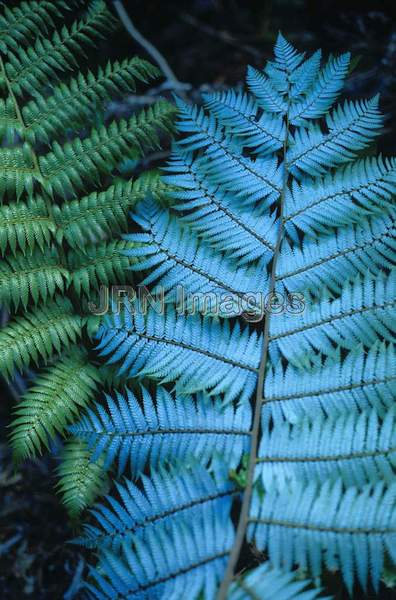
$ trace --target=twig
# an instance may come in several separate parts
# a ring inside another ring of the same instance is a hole
[[[192,26],[206,34],[212,37],[219,39],[223,42],[227,44],[231,45],[245,52],[250,54],[256,58],[261,58],[261,54],[258,50],[253,47],[249,45],[242,44],[229,33],[227,31],[217,30],[206,24],[199,21],[194,17],[187,13],[182,13],[181,18],[184,22]]]
[[[167,80],[168,87],[177,91],[180,96],[186,99],[184,91],[191,88],[190,84],[180,82],[164,57],[154,45],[149,41],[137,30],[125,8],[122,0],[113,0],[114,7],[123,25],[132,38],[145,49],[148,54],[150,55],[160,68]]]
[[[83,584],[82,580],[83,570],[84,572],[85,563],[84,559],[80,557],[79,561],[72,580],[71,584],[68,589],[63,596],[63,600],[72,600],[76,598],[81,589]]]
[[[0,556],[9,552],[10,549],[22,539],[22,535],[21,533],[17,533],[7,541],[0,544]]]

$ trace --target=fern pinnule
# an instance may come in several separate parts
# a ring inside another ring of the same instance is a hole
[[[25,145],[23,149],[18,147],[10,148],[0,148],[0,163],[2,167],[0,174],[0,204],[7,200],[20,200],[21,196],[26,193],[27,197],[32,197],[35,184],[42,182],[42,175],[36,170],[29,147]]]
[[[331,235],[313,236],[308,239],[302,248],[291,247],[287,248],[285,243],[285,250],[279,261],[279,271],[277,278],[280,286],[284,286],[288,292],[302,292],[317,295],[323,294],[324,287],[336,297],[341,291],[346,278],[352,279],[360,274],[364,275],[368,269],[374,276],[385,268],[392,268],[395,262],[396,236],[396,217],[394,209],[384,210],[380,215],[374,215],[362,222],[338,229]]]
[[[55,193],[66,199],[76,195],[77,190],[86,190],[89,185],[95,187],[98,183],[98,173],[109,175],[123,157],[143,155],[145,150],[159,148],[159,139],[156,127],[169,132],[171,124],[171,114],[168,103],[164,101],[159,101],[152,106],[127,120],[113,121],[108,127],[103,126],[98,129],[93,129],[90,135],[82,140],[78,137],[62,146],[56,142],[49,153],[40,157],[39,162],[44,181],[45,191],[51,195]]]
[[[380,417],[375,409],[366,410],[361,412],[354,411],[333,415],[329,418],[319,412],[315,419],[306,417],[293,424],[285,419],[278,419],[272,428],[268,423],[263,422],[263,432],[257,459],[256,478],[262,481],[265,488],[270,487],[272,477],[284,482],[294,478],[308,483],[313,480],[322,481],[335,475],[341,479],[346,486],[355,486],[360,488],[381,480],[392,483],[395,477],[396,457],[396,442],[395,409],[392,405]],[[304,438],[304,446],[300,443]]]
[[[135,394],[127,388],[125,394],[117,393],[114,398],[106,395],[107,410],[98,402],[94,408],[89,408],[81,420],[70,427],[71,432],[77,437],[85,441],[90,449],[95,460],[103,455],[106,468],[116,462],[119,475],[129,470],[133,478],[138,477],[149,466],[156,469],[173,459],[186,464],[190,458],[207,465],[215,454],[221,455],[231,468],[235,468],[248,448],[248,431],[251,420],[250,406],[242,405],[235,409],[230,405],[223,407],[220,397],[212,399],[201,393],[197,398],[187,395],[174,395],[168,392],[164,386],[158,386],[154,398],[145,387]]]
[[[40,1],[33,0],[29,1],[24,1],[12,8],[5,6],[3,15],[0,15],[0,50],[5,53],[10,50],[17,50],[21,45],[26,43],[37,35],[37,33],[46,34],[50,28],[55,26],[53,18],[62,15],[58,7],[65,6],[65,3],[58,0],[53,1],[41,0]]]
[[[319,484],[311,480],[308,486],[301,481],[293,480],[280,490],[273,486],[266,489],[264,503],[262,494],[257,487],[254,492],[248,528],[249,539],[254,539],[259,551],[268,546],[273,567],[289,571],[296,560],[297,555],[299,564],[308,565],[313,577],[320,577],[323,563],[330,570],[340,569],[349,592],[351,595],[355,575],[350,566],[356,563],[356,575],[363,589],[367,589],[369,571],[367,567],[370,560],[370,578],[377,592],[380,576],[383,569],[385,552],[394,562],[395,552],[392,542],[394,535],[396,485],[394,481],[386,488],[383,480],[360,488],[352,486],[345,489],[340,479],[335,481],[330,478]],[[357,549],[355,539],[359,539],[359,546]],[[284,530],[290,532],[285,538]]]
[[[59,33],[57,29],[50,38],[38,37],[34,44],[26,49],[22,47],[8,52],[4,68],[12,91],[19,97],[26,92],[34,96],[44,88],[49,82],[58,79],[59,71],[70,70],[70,65],[79,66],[75,56],[79,54],[84,55],[84,47],[94,45],[94,40],[103,36],[114,28],[115,22],[106,7],[106,3],[101,0],[94,1],[91,5],[86,15],[79,21],[75,21],[70,28],[63,26]]]
[[[320,597],[321,589],[315,588],[311,589],[307,589],[313,583],[308,580],[302,579],[302,575],[298,571],[292,572],[277,569],[273,568],[269,562],[265,562],[249,571],[240,574],[232,583],[230,587],[229,600],[245,600],[259,598],[266,598],[275,600],[280,597],[283,600],[313,600]]]
[[[119,96],[125,92],[136,89],[136,81],[146,82],[159,75],[158,70],[149,63],[136,57],[118,62],[108,63],[105,68],[99,67],[96,76],[90,70],[86,75],[80,73],[68,83],[60,83],[49,96],[38,95],[23,107],[22,112],[26,126],[25,133],[26,139],[33,143],[40,139],[50,143],[53,138],[64,133],[66,122],[69,128],[74,126],[83,127],[87,119],[92,118],[93,114],[112,97]]]
[[[109,495],[106,499],[107,505],[99,505],[90,511],[95,519],[95,525],[84,527],[84,536],[77,541],[90,548],[95,548],[102,552],[104,549],[119,550],[125,542],[131,541],[142,533],[147,526],[155,528],[158,523],[171,523],[183,517],[193,520],[198,518],[204,505],[221,506],[222,510],[228,512],[232,497],[238,493],[232,481],[222,481],[219,485],[216,480],[216,468],[210,473],[199,463],[192,460],[190,464],[175,463],[170,466],[164,466],[153,472],[150,478],[142,474],[138,485],[127,479],[121,484],[116,484],[118,498]]]
[[[128,310],[106,316],[103,324],[98,331],[100,342],[98,346],[102,356],[109,356],[108,363],[120,362],[119,374],[125,373],[130,377],[147,377],[155,381],[164,383],[174,379],[177,372],[177,392],[190,394],[203,391],[212,395],[223,393],[226,403],[238,398],[241,403],[248,400],[256,381],[260,336],[246,328],[242,329],[237,322],[233,327],[225,320],[221,322],[195,314],[186,316],[178,314],[174,306],[170,303],[163,314],[153,307]],[[169,355],[169,347],[174,348],[174,354]],[[209,339],[211,343],[209,349],[205,346]]]

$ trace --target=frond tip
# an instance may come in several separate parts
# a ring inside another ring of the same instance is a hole
[[[76,520],[87,507],[93,504],[98,494],[102,493],[106,486],[107,477],[105,472],[101,463],[92,461],[89,453],[84,442],[72,439],[66,442],[61,458],[61,461],[57,469],[57,474],[59,478],[57,485],[57,491],[61,494],[63,502],[72,520]]]
[[[73,349],[69,355],[61,358],[44,372],[38,376],[33,387],[29,388],[16,408],[11,426],[10,442],[13,449],[14,459],[18,462],[41,453],[43,448],[49,448],[50,441],[57,433],[64,434],[67,425],[77,416],[80,409],[86,406],[93,397],[100,379],[97,371],[88,361],[84,352]]]

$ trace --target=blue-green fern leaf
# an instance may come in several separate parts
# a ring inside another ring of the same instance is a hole
[[[183,598],[187,589],[189,598],[196,600],[202,594],[209,600],[214,600],[217,588],[223,575],[229,550],[232,545],[234,532],[229,513],[220,506],[206,506],[199,517],[195,517],[193,528],[189,519],[180,517],[177,521],[146,528],[142,534],[123,544],[121,555],[117,555],[108,550],[104,550],[98,568],[91,571],[94,584],[87,584],[88,597],[100,600],[117,598],[122,599],[138,598],[142,600],[151,600],[155,598]]]
[[[345,278],[351,279],[359,274],[364,275],[368,270],[375,275],[386,267],[392,268],[395,263],[396,235],[396,227],[395,214],[393,209],[365,220],[352,226],[339,228],[332,235],[309,238],[302,248],[290,246],[289,251],[285,242],[285,250],[279,258],[279,271],[277,278],[279,285],[283,284],[287,292],[291,293],[300,292],[316,294],[323,293],[323,288],[327,288],[335,297],[342,291]]]
[[[344,284],[341,296],[333,300],[327,295],[311,305],[301,314],[297,323],[294,315],[285,313],[281,319],[274,319],[269,340],[269,350],[275,355],[281,353],[292,365],[309,365],[310,351],[315,350],[330,356],[338,347],[352,350],[358,343],[369,349],[380,336],[387,342],[395,341],[395,325],[394,318],[396,303],[396,271],[392,270],[388,276],[382,271],[375,277],[370,272]]]
[[[342,361],[342,354],[340,350],[322,363],[320,361],[309,370],[301,370],[291,365],[285,369],[281,360],[277,362],[268,370],[264,390],[268,408],[273,420],[284,416],[291,422],[295,422],[305,416],[321,414],[323,412],[329,416],[345,411],[375,408],[382,417],[386,408],[392,407],[394,400],[393,391],[396,379],[396,355],[394,343],[387,345],[383,342],[374,345],[366,352],[362,346],[356,346]]]
[[[282,147],[284,134],[284,123],[279,117],[273,116],[270,120],[264,113],[260,120],[255,120],[258,108],[255,99],[243,93],[237,93],[232,90],[225,92],[219,92],[205,96],[205,105],[218,120],[225,126],[232,129],[234,135],[241,136],[243,143],[246,147],[251,148],[258,154],[262,155],[276,151]]]
[[[377,96],[371,100],[366,102],[348,103],[338,107],[333,114],[327,117],[326,122],[328,133],[323,134],[319,126],[312,126],[307,129],[301,128],[297,129],[288,156],[287,154],[288,167],[292,173],[299,170],[312,176],[322,175],[330,168],[347,162],[356,157],[356,151],[363,149],[377,136],[383,122],[383,118],[378,109],[379,98]]]
[[[304,180],[304,189],[299,182],[293,180],[290,189],[286,191],[285,214],[285,227],[291,234],[295,227],[308,234],[315,234],[326,233],[330,227],[341,227],[348,224],[360,223],[373,213],[381,213],[387,208],[392,206],[392,199],[396,191],[396,164],[395,159],[383,159],[379,157],[372,157],[357,160],[334,172],[329,172],[322,178]]]
[[[179,135],[163,180],[172,187],[166,206],[153,200],[136,205],[132,217],[138,228],[128,240],[133,243],[134,270],[157,298],[163,284],[168,302],[164,310],[144,309],[138,301],[105,319],[99,331],[101,354],[130,378],[148,378],[157,384],[174,385],[177,395],[164,401],[172,410],[169,422],[180,423],[172,408],[187,394],[194,394],[197,408],[208,395],[216,396],[216,412],[249,409],[249,440],[228,475],[242,493],[233,504],[236,523],[231,549],[227,550],[229,529],[224,523],[221,552],[229,553],[226,570],[198,562],[195,576],[176,559],[166,570],[151,570],[139,583],[135,580],[143,553],[167,551],[151,533],[126,542],[120,555],[107,551],[92,576],[102,591],[92,597],[143,597],[150,588],[152,596],[181,598],[187,571],[194,597],[225,599],[271,597],[270,583],[281,597],[315,598],[318,592],[294,581],[295,568],[319,585],[324,569],[340,571],[350,594],[357,579],[365,590],[371,584],[377,591],[385,560],[395,564],[395,446],[394,385],[396,376],[395,343],[395,218],[396,160],[367,155],[369,146],[379,134],[383,124],[378,97],[355,102],[339,98],[349,67],[349,54],[333,57],[320,69],[320,52],[307,59],[279,34],[272,61],[262,70],[248,68],[247,91],[215,93],[205,97],[203,108],[177,100]],[[247,274],[251,294],[268,294],[260,316],[237,312],[231,302],[228,314],[189,314],[188,307],[175,306],[174,286],[186,284],[186,290],[212,293],[218,297],[225,283],[232,293],[245,294]],[[91,444],[94,458],[103,453],[112,463],[117,453],[103,434],[102,423],[110,424],[122,411],[122,428],[128,422],[136,435],[141,429],[128,420],[137,408],[99,408],[76,427]],[[235,577],[250,544],[249,568],[256,559],[268,561],[244,577]],[[185,529],[183,517],[171,524],[164,540],[172,546]],[[200,550],[218,536],[215,517]],[[189,557],[196,557],[196,528],[191,527]],[[212,443],[208,434],[209,454],[218,457],[221,440]],[[169,461],[172,440],[164,441],[161,450]],[[221,580],[219,590],[205,588],[205,583]],[[120,520],[101,508],[117,529]],[[145,422],[159,410],[151,408],[144,411]],[[104,437],[102,447],[94,428]]]
[[[291,124],[298,125],[304,122],[305,119],[316,119],[325,115],[339,95],[341,91],[348,72],[350,61],[350,53],[345,53],[337,57],[330,58],[326,65],[312,82],[311,86],[300,100],[291,104],[289,117]],[[296,78],[298,72],[296,68],[295,73],[291,73],[291,79]]]

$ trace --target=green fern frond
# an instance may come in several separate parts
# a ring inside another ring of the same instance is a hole
[[[40,360],[48,360],[55,352],[59,352],[77,341],[82,332],[83,319],[73,312],[71,302],[65,298],[57,298],[52,303],[28,313],[23,317],[17,317],[5,328],[0,331],[0,372],[7,378],[12,375],[15,369],[22,370],[31,363],[38,365]]]
[[[10,49],[16,50],[40,33],[46,33],[50,27],[54,27],[54,23],[53,18],[61,15],[58,7],[65,3],[57,1],[50,1],[44,0],[34,1],[22,2],[17,6],[11,9],[6,6],[4,8],[4,14],[0,16],[0,50],[6,54]]]
[[[93,46],[93,40],[111,30],[114,24],[114,20],[111,14],[107,9],[104,2],[100,1],[92,3],[91,8],[86,16],[78,22],[74,22],[69,30],[65,25],[60,32],[55,31],[51,39],[38,38],[33,46],[26,49],[20,48],[13,53],[8,53],[5,70],[13,92],[19,96],[26,92],[36,95],[50,80],[57,79],[59,71],[70,70],[71,65],[77,66],[76,55],[84,53],[84,46]]]
[[[45,246],[48,246],[56,231],[56,226],[54,221],[49,217],[45,201],[40,197],[36,197],[25,203],[14,203],[0,207],[0,252],[4,255],[9,248],[14,256],[19,249],[24,255],[28,249],[31,253],[38,246],[43,252]]]
[[[50,365],[26,394],[17,410],[11,438],[18,461],[51,447],[51,438],[64,432],[65,428],[91,398],[99,381],[96,368],[87,359],[100,318],[90,313],[87,299],[103,283],[122,283],[126,281],[132,260],[120,253],[129,245],[116,237],[128,231],[128,211],[145,196],[162,197],[165,187],[156,172],[128,182],[117,179],[117,168],[127,158],[137,159],[146,150],[159,147],[159,136],[170,130],[175,108],[165,101],[160,101],[132,118],[104,125],[104,106],[113,98],[135,91],[138,82],[145,83],[161,74],[157,68],[138,58],[105,63],[96,70],[80,71],[80,57],[118,23],[103,0],[38,1],[24,0],[15,8],[1,7],[0,24],[0,126],[0,249],[0,304],[12,314],[0,332],[0,371],[6,379],[29,366]],[[86,485],[84,480],[73,481],[71,473],[63,495],[76,515],[84,502],[74,499],[72,487]],[[87,461],[86,452],[74,453],[71,449],[69,456]],[[80,342],[85,351],[83,356],[76,348]],[[94,494],[90,492],[85,501],[90,503]],[[73,9],[80,17],[73,22]],[[84,294],[84,301],[78,301],[77,294]],[[100,468],[88,465],[87,472]],[[76,196],[83,189],[86,196]]]
[[[62,205],[53,207],[53,212],[56,222],[59,227],[57,231],[57,238],[60,243],[64,236],[71,247],[80,249],[89,244],[105,239],[112,234],[127,230],[127,213],[136,203],[148,195],[158,199],[162,197],[166,192],[167,187],[162,181],[158,172],[150,171],[143,174],[134,181],[126,181],[120,180],[103,192],[94,192],[78,200],[73,200]]]
[[[48,298],[52,298],[56,292],[64,292],[66,283],[69,279],[69,271],[63,267],[57,249],[53,248],[43,251],[39,250],[28,256],[21,254],[9,258],[0,264],[0,303],[7,307],[14,306],[17,310],[20,304],[26,309],[30,299],[36,305],[41,301],[46,302]]]
[[[80,515],[84,509],[93,504],[96,498],[104,489],[106,484],[107,478],[101,462],[93,462],[87,449],[85,443],[74,439],[71,439],[66,443],[57,472],[59,477],[59,481],[56,487],[71,518],[76,520]]]
[[[70,432],[87,441],[94,459],[103,455],[106,467],[118,462],[119,474],[149,472],[150,497],[145,497],[146,483],[121,494],[123,507],[115,496],[93,512],[103,532],[96,536],[99,560],[86,585],[87,596],[100,600],[135,597],[184,598],[186,589],[191,600],[314,598],[318,592],[294,581],[294,568],[299,567],[298,578],[311,577],[319,587],[324,571],[339,571],[350,597],[362,597],[355,585],[357,581],[365,592],[378,592],[385,564],[395,564],[396,479],[395,356],[395,225],[396,159],[367,158],[367,148],[378,135],[383,122],[377,100],[347,101],[330,112],[349,69],[350,55],[332,58],[320,72],[320,53],[307,60],[279,33],[273,59],[262,71],[248,70],[248,91],[208,95],[204,109],[178,101],[180,138],[175,145],[164,181],[176,188],[170,193],[176,201],[165,207],[145,198],[130,214],[139,229],[123,237],[136,245],[128,254],[140,260],[132,270],[144,272],[142,283],[155,294],[161,284],[167,293],[182,284],[185,296],[216,297],[217,314],[190,314],[188,302],[183,313],[177,297],[171,295],[165,311],[147,310],[143,303],[105,317],[98,332],[98,351],[131,380],[149,379],[153,387],[176,390],[175,402],[167,392],[154,400],[129,393],[96,405]],[[177,515],[171,527],[168,517],[177,513],[181,494],[174,496],[174,482],[159,481],[153,467],[177,458],[192,431],[196,434],[188,448],[189,456],[202,446],[209,457],[199,463],[212,467],[219,456],[226,466],[221,481],[238,483],[238,493],[232,508],[223,502],[218,513],[199,502],[202,475],[189,488],[182,507],[203,512],[200,518]],[[218,283],[227,283],[227,291],[250,290],[262,295],[260,318],[243,315],[253,326],[236,319],[230,293],[225,314],[220,311],[224,287]],[[250,435],[232,467],[221,445],[232,428],[233,408],[250,411],[239,419]],[[211,442],[213,415],[203,401],[209,395],[220,395],[221,441]],[[269,564],[238,578],[242,563],[248,570],[263,559]],[[205,422],[190,408],[187,393],[205,414]],[[111,552],[106,543],[120,535]],[[205,281],[217,283],[212,291]],[[223,260],[232,261],[228,272]],[[246,275],[249,282],[237,288]]]
[[[13,451],[14,459],[18,462],[41,453],[44,447],[48,450],[51,438],[58,434],[63,434],[67,426],[76,416],[81,408],[85,407],[92,399],[96,391],[100,378],[97,369],[89,363],[85,352],[73,348],[68,356],[60,359],[36,379],[34,386],[27,391],[15,411],[15,417],[11,424],[12,430],[10,441]]]
[[[54,88],[52,95],[48,96],[39,95],[25,106],[22,111],[26,126],[25,133],[26,139],[33,143],[39,140],[49,142],[55,136],[64,133],[65,123],[70,127],[76,125],[81,127],[85,122],[87,118],[91,118],[95,111],[101,105],[112,97],[118,96],[124,92],[136,90],[136,80],[145,82],[159,75],[159,71],[148,62],[137,57],[109,63],[105,68],[100,67],[96,75],[90,71],[84,76],[81,72],[67,84],[63,83]]]
[[[118,283],[122,284],[131,279],[131,272],[128,278],[128,269],[137,260],[121,254],[135,245],[124,241],[112,241],[86,247],[84,252],[75,251],[71,251],[69,255],[69,261],[72,272],[72,280],[74,288],[78,294],[84,293],[88,296],[92,289],[98,289],[101,284],[106,285]]]
[[[159,147],[158,130],[170,131],[172,116],[175,112],[175,108],[167,102],[161,100],[127,120],[114,121],[107,127],[103,126],[92,130],[90,136],[82,140],[78,137],[61,147],[57,142],[53,144],[52,151],[39,159],[40,167],[45,180],[45,188],[51,195],[55,192],[66,199],[77,190],[84,190],[88,184],[97,185],[98,179],[98,173],[109,175],[122,158],[143,154],[145,150]]]

